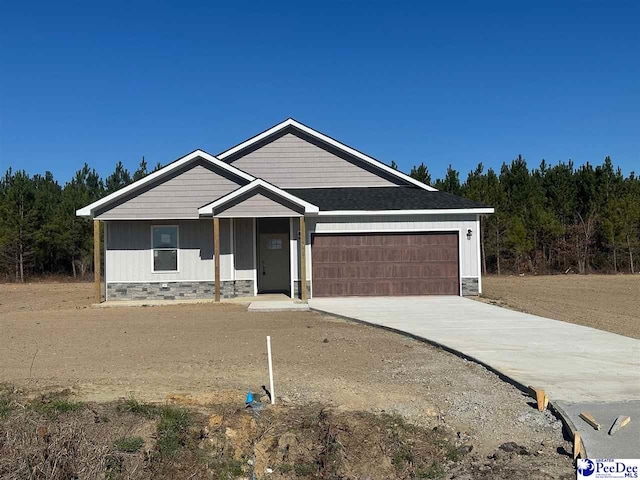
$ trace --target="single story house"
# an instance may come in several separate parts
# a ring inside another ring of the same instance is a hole
[[[292,119],[287,120],[215,156],[198,149],[131,184],[77,211],[78,216],[93,219],[96,272],[96,299],[101,302],[100,247],[101,224],[104,238],[104,265],[105,297],[107,301],[196,298],[229,298],[277,291],[304,300],[311,297],[415,295],[473,295],[481,292],[480,246],[480,215],[494,213],[491,207],[434,189],[357,150]]]

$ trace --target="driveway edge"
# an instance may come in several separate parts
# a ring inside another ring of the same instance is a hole
[[[381,329],[417,340],[443,350],[465,360],[473,362],[480,365],[496,375],[503,381],[512,385],[530,397],[530,391],[528,387],[481,360],[433,340],[391,327],[373,323],[347,316],[338,314],[310,306],[310,310],[337,318]],[[575,425],[563,409],[556,404],[553,400],[549,399],[549,409],[554,416],[563,423],[563,431],[567,440],[573,443],[577,429]],[[585,447],[582,441],[581,450],[581,456],[588,459]]]

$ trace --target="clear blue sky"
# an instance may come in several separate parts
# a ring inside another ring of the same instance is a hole
[[[197,148],[216,154],[290,116],[390,164],[394,159],[403,171],[424,160],[434,176],[441,176],[450,163],[465,175],[479,162],[496,167],[522,153],[533,167],[544,157],[550,163],[571,158],[577,163],[601,162],[607,154],[626,172],[640,172],[640,11],[637,1],[422,2],[215,2],[24,2],[0,0],[0,170],[24,168],[33,173],[49,170],[63,183],[86,161],[105,176],[119,159],[133,171],[143,154],[151,167],[157,162],[167,163]]]

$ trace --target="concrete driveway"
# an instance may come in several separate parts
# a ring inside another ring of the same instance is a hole
[[[577,417],[576,405],[585,410],[591,402],[601,409],[603,404],[611,404],[610,413],[629,415],[626,410],[640,413],[640,340],[585,327],[514,311],[460,297],[375,297],[319,298],[308,301],[312,309],[388,328],[433,342],[477,360],[521,384],[535,386],[545,390],[552,401],[565,410],[579,431],[587,433],[588,426]],[[614,437],[591,442],[591,449],[586,445],[589,456],[608,456],[613,440],[633,443],[635,456],[617,458],[638,458],[640,450],[640,418],[632,416],[632,424]],[[609,426],[603,426],[605,436]]]

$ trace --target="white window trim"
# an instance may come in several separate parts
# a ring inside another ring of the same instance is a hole
[[[151,273],[156,274],[175,274],[180,272],[180,240],[179,225],[175,224],[171,225],[159,224],[150,225],[151,256]],[[162,228],[165,227],[172,227],[176,228],[176,266],[177,266],[176,270],[155,270],[154,263],[154,250],[175,250],[172,248],[154,248],[153,239],[153,232],[154,228]]]

